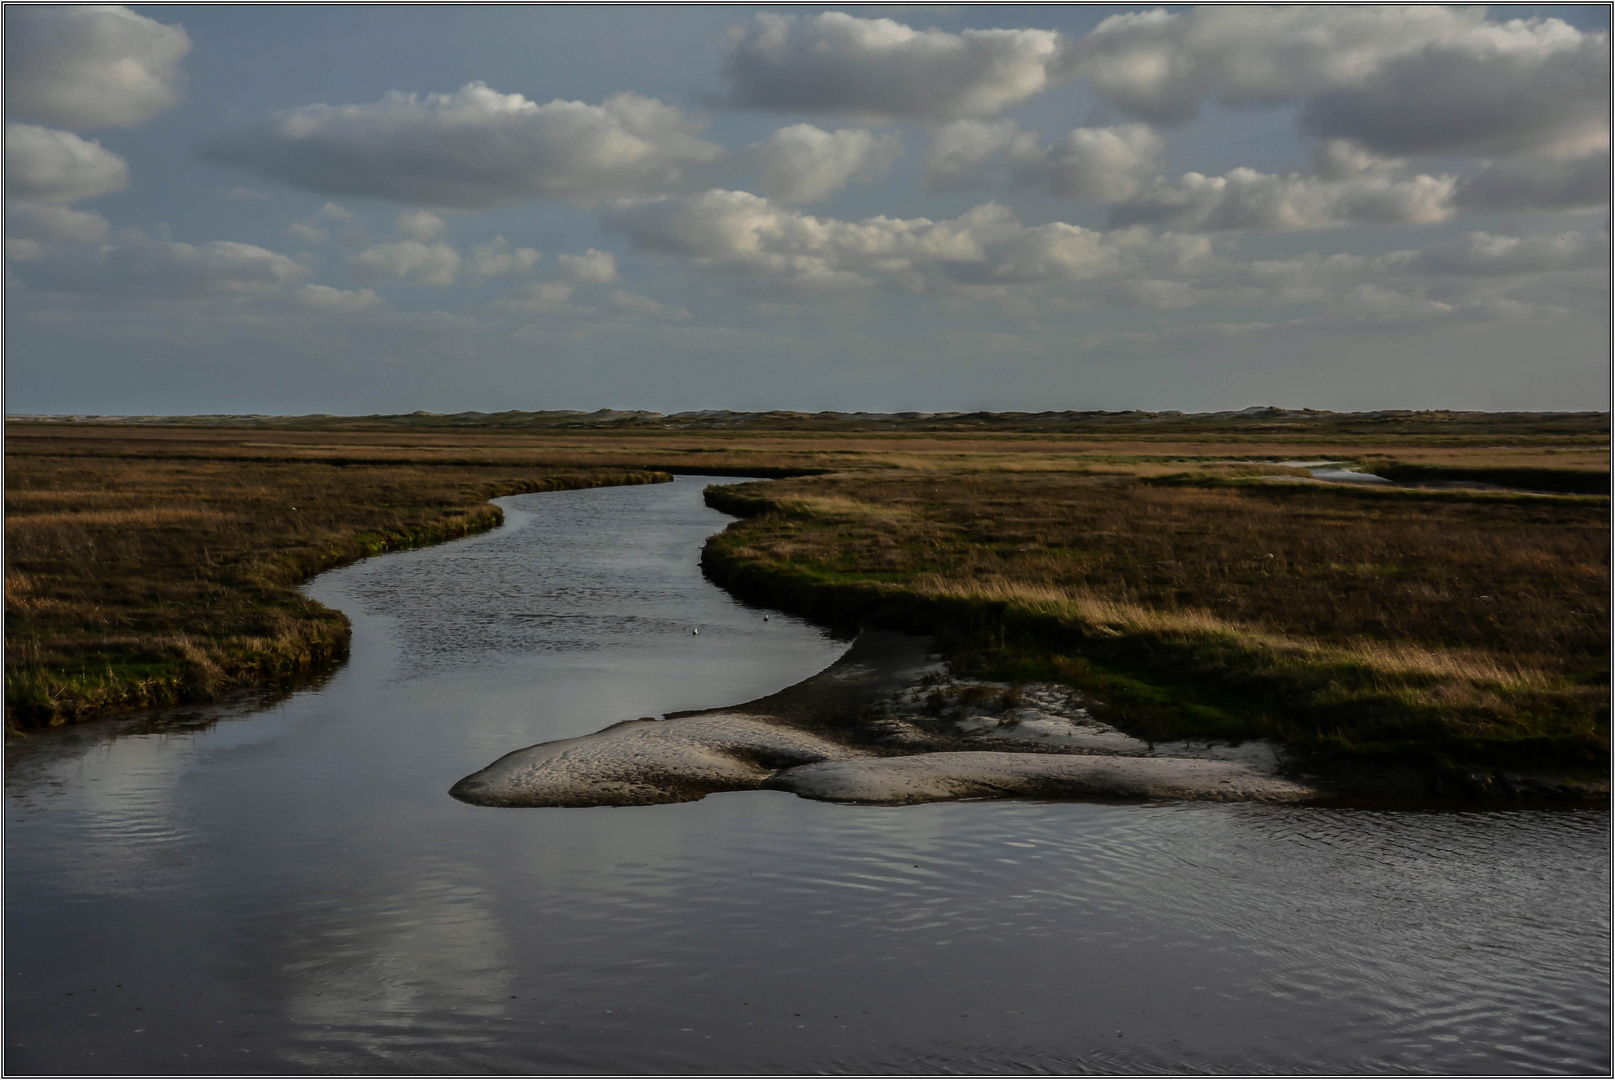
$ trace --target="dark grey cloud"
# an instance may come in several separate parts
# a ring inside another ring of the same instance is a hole
[[[1583,34],[1562,24],[1543,23],[1528,28],[1514,24],[1466,34],[1451,42],[1433,42],[1415,54],[1389,59],[1368,78],[1311,96],[1302,108],[1302,128],[1318,136],[1351,138],[1374,150],[1394,154],[1457,154],[1479,158],[1541,153],[1583,153],[1601,143],[1606,149],[1609,118],[1609,43],[1606,34]]]
[[[190,39],[182,27],[162,24],[119,6],[40,6],[12,5],[5,9],[6,111],[9,116],[70,128],[126,127],[139,124],[179,103],[184,79],[179,64],[190,48]]]
[[[1608,153],[1597,153],[1577,159],[1565,160],[1542,156],[1534,156],[1502,161],[1461,182],[1454,199],[1461,207],[1481,212],[1523,210],[1559,210],[1609,207],[1611,198],[1611,174],[1610,159]]]
[[[722,157],[722,149],[695,136],[701,128],[676,107],[632,93],[616,94],[599,105],[557,100],[541,105],[516,94],[501,94],[478,82],[452,93],[421,96],[394,92],[375,103],[339,106],[315,105],[293,110],[205,142],[199,150],[209,160],[246,169],[293,186],[325,194],[381,198],[420,206],[484,209],[534,198],[556,198],[584,205],[677,181],[683,165]]]
[[[801,113],[821,113],[884,120],[907,118],[942,119],[995,115],[1072,78],[1067,39],[1052,30],[967,30],[957,34],[934,30],[918,31],[890,19],[862,19],[835,11],[808,17],[760,14],[734,31],[722,71],[730,87],[719,101],[732,107]]]

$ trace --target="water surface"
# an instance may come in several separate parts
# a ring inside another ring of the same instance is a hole
[[[379,557],[320,577],[309,591],[354,618],[353,659],[323,685],[267,707],[176,710],[161,731],[111,724],[39,735],[7,750],[7,1071],[12,1072],[1060,1072],[1255,1071],[1608,1072],[1609,815],[1595,811],[1425,812],[1221,805],[977,802],[882,808],[825,805],[774,792],[728,793],[685,805],[496,811],[450,800],[449,784],[513,748],[626,719],[750,700],[827,666],[846,646],[806,623],[739,605],[699,577],[698,545],[727,520],[700,504],[701,478],[667,485],[510,497],[504,529],[440,547]]]

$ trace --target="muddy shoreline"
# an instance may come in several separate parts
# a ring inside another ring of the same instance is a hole
[[[955,799],[1016,797],[1247,800],[1293,802],[1328,797],[1327,790],[1287,775],[1279,753],[1265,744],[1221,745],[1143,742],[1092,718],[1072,691],[1052,684],[1008,685],[951,679],[926,638],[866,629],[843,658],[823,672],[775,694],[736,706],[627,721],[588,736],[542,743],[515,751],[453,785],[449,794],[468,803],[492,806],[623,806],[694,800],[719,791],[774,789],[828,802],[903,804]]]

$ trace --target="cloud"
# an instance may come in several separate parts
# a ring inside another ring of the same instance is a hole
[[[1476,176],[1461,180],[1454,201],[1462,207],[1480,212],[1519,210],[1557,210],[1609,207],[1611,171],[1608,153],[1597,153],[1580,159],[1564,160],[1541,156],[1531,156],[1497,163]]]
[[[940,189],[970,185],[980,181],[987,165],[1001,156],[1014,161],[1037,161],[1046,153],[1039,147],[1037,132],[1022,132],[1017,122],[1008,118],[990,121],[969,119],[955,121],[934,128],[924,163],[927,186]]]
[[[358,312],[382,306],[385,302],[372,289],[344,290],[328,286],[310,283],[297,290],[296,297],[303,306],[319,311],[334,312]]]
[[[190,39],[181,27],[161,24],[120,6],[17,6],[5,10],[6,111],[14,117],[74,128],[128,127],[141,123],[179,103],[183,80],[178,63],[190,49]]]
[[[7,205],[6,233],[8,238],[35,240],[67,240],[90,241],[102,239],[109,232],[109,224],[103,216],[93,211],[78,211],[64,206],[11,200]]]
[[[1597,231],[1575,232],[1517,237],[1474,231],[1454,240],[1439,242],[1414,251],[1403,251],[1380,257],[1375,263],[1376,268],[1385,272],[1488,277],[1593,269],[1606,266],[1609,255],[1608,237]]]
[[[517,293],[494,306],[500,309],[524,312],[537,311],[553,312],[557,311],[576,310],[570,301],[574,292],[574,285],[563,282],[540,282],[530,284]]]
[[[461,265],[460,254],[452,247],[443,243],[429,244],[415,239],[372,246],[348,258],[348,266],[355,280],[364,283],[398,282],[439,286],[454,285]]]
[[[849,286],[865,282],[865,272],[905,273],[914,270],[917,261],[980,261],[985,258],[981,235],[1019,227],[1012,214],[998,206],[976,208],[974,218],[938,223],[923,219],[874,218],[856,223],[812,216],[789,210],[752,193],[714,189],[695,196],[624,201],[606,207],[606,222],[642,250],[682,256],[713,264],[743,265],[804,284]]]
[[[618,281],[618,272],[614,254],[590,248],[584,255],[558,255],[558,261],[576,280],[601,284],[609,284]]]
[[[353,213],[334,203],[327,202],[315,215],[287,227],[287,231],[307,243],[322,244],[329,240],[329,229],[319,222],[325,221],[350,222],[354,219]],[[409,225],[429,233],[433,232],[431,222],[435,221],[440,227],[443,223],[433,215],[422,212],[431,221],[406,221],[410,214],[402,215],[399,220],[401,231],[410,232]],[[429,235],[422,239],[431,239]]]
[[[102,148],[98,142],[85,140],[68,132],[8,121],[5,126],[6,170],[6,193],[8,197],[46,204],[62,205],[119,191],[127,186],[129,175],[127,162],[120,156]]]
[[[937,120],[995,115],[1072,78],[1068,43],[1056,32],[1040,30],[969,30],[956,34],[935,30],[917,31],[890,19],[861,19],[836,11],[808,17],[761,14],[731,32],[731,45],[722,70],[730,86],[721,101],[729,106],[785,112],[828,113],[880,120],[912,118]]]
[[[1608,238],[1598,230],[1515,237],[1478,231],[1416,249],[1396,251],[1379,256],[1305,254],[1287,258],[1245,262],[1215,257],[1178,275],[1162,275],[1162,280],[1117,282],[1106,287],[1109,298],[1136,306],[1191,305],[1252,306],[1322,305],[1331,317],[1399,321],[1444,317],[1489,319],[1550,316],[1579,297],[1607,297]]]
[[[1145,124],[1127,124],[1110,127],[1080,127],[1070,131],[1063,145],[1051,147],[1041,143],[1037,132],[1023,132],[1013,119],[991,121],[961,120],[936,128],[926,160],[928,187],[944,188],[968,186],[984,179],[988,166],[1000,159],[1017,185],[1045,190],[1062,197],[1112,203],[1128,200],[1159,174],[1166,143]]]
[[[70,210],[70,203],[119,191],[127,185],[129,172],[126,160],[93,142],[64,131],[7,121],[5,133],[6,151],[7,237],[19,242],[10,246],[8,253],[13,259],[37,259],[42,249],[36,241],[89,241],[102,239],[109,230],[109,223],[98,212]]]
[[[498,236],[491,240],[475,246],[465,267],[468,273],[477,278],[511,277],[519,275],[531,269],[541,259],[541,253],[533,248],[513,248],[503,236]]]
[[[376,103],[338,106],[313,105],[286,112],[202,144],[201,154],[211,160],[248,169],[299,188],[330,194],[380,198],[422,206],[481,210],[533,198],[556,198],[582,205],[676,182],[685,164],[712,161],[724,154],[720,147],[695,137],[700,127],[675,107],[632,93],[617,94],[596,105],[558,100],[542,105],[474,82],[453,93],[418,95],[392,92]]]
[[[761,188],[768,197],[783,202],[812,202],[823,201],[844,188],[854,177],[871,179],[884,173],[902,152],[902,141],[895,135],[875,135],[866,129],[843,129],[830,133],[810,124],[798,124],[777,130],[755,148],[762,168]]]
[[[1136,196],[1112,210],[1111,225],[1122,226],[1143,223],[1165,225],[1180,231],[1209,232],[1254,231],[1283,232],[1332,228],[1354,225],[1428,225],[1450,217],[1457,178],[1422,175],[1403,177],[1374,173],[1338,178],[1301,173],[1267,174],[1239,167],[1220,177],[1189,172],[1172,181],[1160,176],[1142,188]]]
[[[1062,196],[1106,203],[1122,202],[1132,197],[1159,174],[1166,143],[1145,124],[1126,124],[1118,126],[1099,128],[1079,127],[1070,132],[1064,145],[1038,155],[1041,160],[1026,160],[1020,172],[1022,180]]]
[[[1475,29],[1450,41],[1434,42],[1417,54],[1393,58],[1371,77],[1308,99],[1300,115],[1303,128],[1321,136],[1352,138],[1375,150],[1392,153],[1459,154],[1481,157],[1533,154],[1581,156],[1591,149],[1608,150],[1609,100],[1609,42],[1606,34],[1584,34],[1557,20],[1533,20]]]
[[[28,284],[44,290],[87,294],[181,300],[252,295],[271,292],[308,275],[310,269],[285,256],[253,245],[221,240],[195,245],[151,238],[136,230],[126,230],[112,243],[101,245],[66,245],[42,252],[38,258],[23,265],[22,273]]]
[[[1157,237],[1142,228],[1105,234],[1058,222],[1027,229],[1009,209],[995,203],[982,204],[951,220],[871,218],[856,222],[806,215],[747,192],[713,190],[695,196],[624,201],[606,207],[607,226],[625,234],[640,250],[690,258],[707,265],[745,268],[807,288],[848,288],[884,280],[907,290],[1001,288],[1008,285],[1053,280],[1076,281],[1124,271],[1159,260],[1175,266],[1209,253],[1209,244],[1201,237]]]
[[[1025,309],[1015,301],[1040,297],[1036,310],[1066,311],[1313,306],[1344,322],[1547,317],[1568,303],[1587,307],[1607,286],[1608,239],[1599,229],[1512,238],[1478,231],[1461,238],[1380,256],[1307,254],[1288,258],[1241,261],[1203,235],[1133,226],[1100,231],[1058,221],[1028,227],[1003,206],[986,202],[951,220],[868,218],[857,222],[811,215],[750,193],[714,190],[697,195],[621,201],[606,207],[606,224],[647,254],[681,258],[706,269],[738,271],[801,292],[858,290],[878,286],[992,302],[1001,314]],[[1335,147],[1334,160],[1319,165],[1348,173],[1342,178],[1310,177],[1316,187],[1352,181],[1350,155]]]
[[[1268,8],[1231,5],[1199,8],[1178,15],[1161,10],[1108,17],[1073,48],[1074,62],[1096,93],[1129,113],[1159,123],[1183,123],[1207,100],[1236,105],[1270,105],[1300,101],[1302,126],[1316,136],[1351,138],[1381,153],[1445,153],[1492,156],[1542,152],[1578,156],[1607,143],[1609,41],[1606,33],[1584,33],[1555,18],[1488,22],[1483,8],[1357,6]]]
[[[431,241],[439,239],[447,234],[447,226],[443,219],[437,215],[425,210],[416,209],[404,212],[397,217],[396,226],[399,231],[420,241]]]
[[[616,290],[611,294],[610,303],[613,308],[626,314],[637,316],[665,317],[675,319],[688,319],[691,314],[688,309],[681,307],[676,308],[647,297],[622,290]]]

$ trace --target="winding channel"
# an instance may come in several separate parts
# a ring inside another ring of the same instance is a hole
[[[449,785],[515,747],[591,733],[617,721],[752,700],[828,667],[847,647],[811,625],[741,606],[699,576],[698,547],[727,520],[701,504],[702,477],[673,484],[510,497],[503,529],[440,547],[384,556],[321,576],[308,591],[354,619],[353,659],[323,684],[275,702],[191,709],[38,735],[7,747],[6,1068],[9,1073],[690,1072],[1284,1072],[1605,1073],[1609,1070],[1609,814],[1599,811],[1426,812],[1252,804],[969,801],[898,807],[830,805],[771,790],[718,793],[695,802],[620,808],[489,810],[447,797]]]

